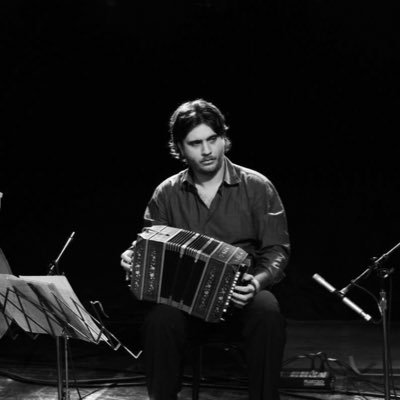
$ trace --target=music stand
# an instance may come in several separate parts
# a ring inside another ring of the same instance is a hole
[[[58,400],[69,399],[68,360],[67,342],[69,338],[74,338],[97,344],[104,341],[115,350],[122,346],[120,342],[95,319],[90,315],[80,302],[65,276],[46,276],[16,277],[11,275],[1,274],[0,279],[0,305],[7,324],[13,320],[25,331],[35,336],[39,334],[48,334],[57,339],[61,337],[65,338],[65,360],[65,383],[61,377],[62,363],[58,357],[58,384]],[[136,358],[141,354],[135,355],[123,346],[130,354]]]
[[[0,338],[2,338],[8,330],[10,325],[12,321],[8,319],[8,318],[4,313],[0,312]]]

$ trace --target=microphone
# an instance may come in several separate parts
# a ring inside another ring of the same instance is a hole
[[[351,300],[344,296],[344,294],[338,291],[330,284],[323,278],[319,275],[317,274],[313,274],[313,279],[323,286],[329,291],[335,294],[341,298],[343,302],[347,305],[366,320],[366,321],[370,321],[372,317],[366,313],[359,307],[353,302]]]
[[[3,196],[3,194],[4,193],[0,192],[0,211],[1,209],[1,200]]]

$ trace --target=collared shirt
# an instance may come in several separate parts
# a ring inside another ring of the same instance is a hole
[[[170,177],[161,183],[155,190],[147,206],[144,217],[146,225],[166,225],[195,232],[206,235],[241,248],[250,254],[254,261],[251,273],[258,279],[262,288],[275,284],[284,277],[283,271],[288,262],[290,252],[290,248],[285,211],[278,193],[271,181],[263,175],[253,170],[232,163],[226,156],[224,178],[211,204],[208,208],[198,194],[190,170],[186,169]]]

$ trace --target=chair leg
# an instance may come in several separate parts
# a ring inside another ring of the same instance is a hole
[[[201,379],[202,367],[202,345],[198,345],[193,348],[193,354],[192,377],[192,400],[198,400],[199,398],[200,383]]]

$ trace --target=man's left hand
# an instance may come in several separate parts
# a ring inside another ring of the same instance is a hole
[[[256,280],[253,275],[245,273],[242,278],[242,282],[234,288],[231,299],[233,303],[234,303],[236,307],[241,308],[247,305],[255,296],[259,289],[259,284]]]

